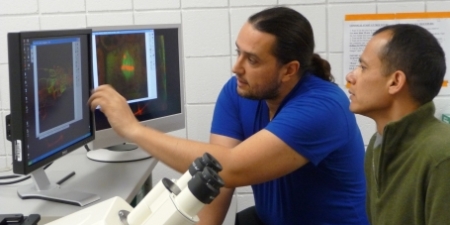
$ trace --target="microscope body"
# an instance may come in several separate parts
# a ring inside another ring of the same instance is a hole
[[[178,207],[176,201],[176,197],[174,194],[170,193],[166,199],[155,212],[151,214],[148,218],[146,218],[142,225],[155,225],[153,224],[169,225],[173,224],[174,225],[178,224],[181,225],[193,225],[200,221],[196,214],[190,215],[185,212],[181,211]]]
[[[140,202],[135,208],[130,205],[120,197],[114,197],[54,221],[46,224],[49,225],[192,225],[199,222],[198,213],[205,205],[210,203],[219,193],[219,189],[225,185],[222,180],[216,173],[222,169],[219,163],[207,153],[201,157],[201,162],[197,159],[180,179],[174,181],[166,178],[162,179]],[[214,165],[209,165],[203,162],[205,157],[209,160],[213,160]]]

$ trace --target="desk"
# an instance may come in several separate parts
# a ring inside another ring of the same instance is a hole
[[[41,214],[41,220],[39,224],[46,223],[110,198],[115,196],[119,196],[128,202],[131,202],[147,179],[151,176],[151,173],[158,161],[153,158],[135,162],[125,163],[104,163],[92,161],[87,158],[85,148],[80,148],[57,160],[45,171],[52,182],[56,182],[63,175],[75,171],[75,175],[63,183],[61,187],[87,192],[94,193],[100,196],[100,200],[82,207],[38,199],[21,199],[17,194],[17,188],[24,185],[33,184],[31,179],[15,184],[0,186],[0,214],[21,213],[25,215],[33,214]]]

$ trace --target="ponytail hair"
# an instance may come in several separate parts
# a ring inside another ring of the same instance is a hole
[[[319,55],[314,53],[314,48],[315,46],[313,32],[312,28],[308,20],[300,13],[290,8],[278,6],[276,7],[266,9],[251,16],[248,21],[257,30],[274,35],[277,38],[274,46],[273,53],[281,65],[295,60],[300,63],[300,67],[299,76],[303,76],[306,72],[310,72],[324,80],[332,82],[335,81],[330,71],[331,70],[330,65],[327,61],[322,59]]]
[[[334,82],[334,78],[332,74],[331,73],[331,67],[328,61],[323,59],[316,53],[314,53],[312,57],[311,64],[308,70],[314,75],[322,79],[327,81]]]

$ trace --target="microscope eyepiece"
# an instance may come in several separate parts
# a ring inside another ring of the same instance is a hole
[[[218,161],[210,154],[206,152],[202,157],[202,161],[209,167],[215,171],[218,172],[222,171],[222,167]]]
[[[224,186],[224,181],[220,177],[215,170],[209,167],[205,167],[202,172],[197,172],[188,183],[188,187],[192,194],[201,202],[205,204],[211,203],[220,192],[220,188]]]
[[[222,166],[220,164],[213,156],[206,152],[207,153],[204,153],[202,157],[199,157],[193,161],[193,162],[189,168],[189,172],[191,175],[192,176],[198,172],[203,170],[207,166],[213,169],[217,172],[219,172],[222,170]]]
[[[220,176],[219,176],[215,170],[209,167],[205,167],[201,174],[206,181],[207,179],[207,184],[218,190],[222,187],[224,186],[224,182]]]

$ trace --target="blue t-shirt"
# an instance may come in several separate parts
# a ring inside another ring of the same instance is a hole
[[[214,113],[211,132],[243,141],[260,130],[265,129],[271,132],[304,157],[310,162],[295,171],[280,178],[252,186],[256,210],[261,220],[270,225],[307,224],[305,225],[354,224],[363,225],[368,224],[365,208],[365,181],[363,165],[365,152],[361,134],[356,122],[354,114],[349,111],[349,99],[337,85],[309,74],[304,76],[283,102],[272,120],[269,122],[269,110],[264,100],[251,100],[238,96],[236,78],[232,77],[223,88],[218,98]]]

